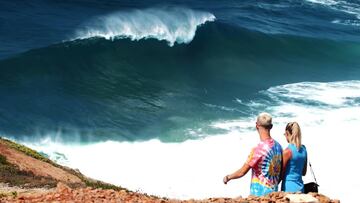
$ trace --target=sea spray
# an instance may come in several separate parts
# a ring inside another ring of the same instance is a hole
[[[176,43],[190,43],[194,37],[197,27],[207,22],[215,21],[215,16],[208,12],[198,11],[184,8],[174,7],[169,8],[152,8],[140,10],[141,9],[136,9],[129,11],[120,11],[105,16],[101,16],[87,23],[84,27],[79,29],[76,34],[76,39],[81,39],[95,37],[102,37],[106,39],[129,38],[132,40],[136,40],[152,38],[160,40],[166,40],[171,47]]]

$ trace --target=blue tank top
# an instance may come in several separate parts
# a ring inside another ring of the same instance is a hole
[[[292,157],[291,158],[288,162],[285,169],[284,178],[282,182],[282,191],[289,192],[295,192],[299,191],[303,192],[304,188],[304,186],[302,178],[302,174],[305,163],[307,157],[307,153],[306,149],[304,145],[301,146],[299,150],[297,150],[296,146],[293,144],[289,144],[287,149],[290,149],[292,153]]]

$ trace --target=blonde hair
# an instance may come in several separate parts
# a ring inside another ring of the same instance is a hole
[[[271,115],[265,112],[258,114],[257,121],[258,125],[262,126],[267,129],[269,130],[271,129],[273,125],[272,124],[272,119]]]
[[[299,150],[302,144],[301,141],[301,130],[299,124],[296,122],[291,122],[287,124],[285,130],[289,132],[289,134],[288,138],[289,143],[294,144],[297,148]]]

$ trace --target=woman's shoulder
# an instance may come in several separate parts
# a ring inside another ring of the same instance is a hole
[[[289,148],[285,148],[287,149],[283,150],[283,155],[287,155],[291,156],[292,154],[292,150]]]
[[[289,143],[287,149],[293,150],[297,148],[296,147],[295,144]]]

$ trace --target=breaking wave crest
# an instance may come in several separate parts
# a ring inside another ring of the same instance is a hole
[[[76,39],[83,39],[95,37],[100,37],[111,40],[118,38],[129,38],[132,40],[136,40],[152,38],[160,40],[166,40],[171,47],[176,43],[190,43],[194,37],[197,27],[207,22],[215,21],[215,16],[211,13],[183,8],[151,8],[142,10],[136,9],[129,11],[120,11],[105,16],[101,16],[89,22],[83,27],[76,31]]]

